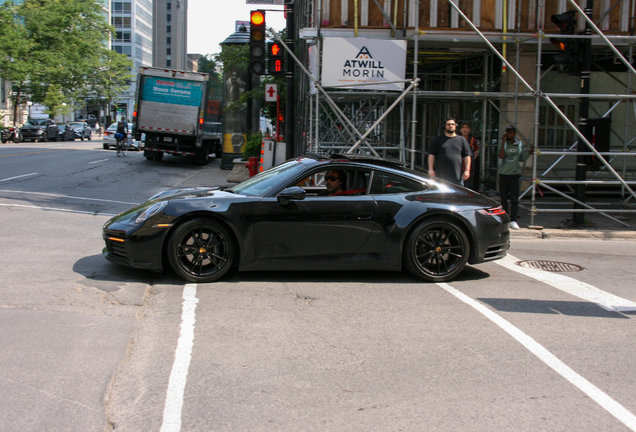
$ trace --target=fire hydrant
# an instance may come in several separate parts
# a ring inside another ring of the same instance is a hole
[[[259,158],[257,157],[249,157],[249,161],[245,164],[249,171],[249,177],[251,177],[257,174],[258,172],[259,162]]]

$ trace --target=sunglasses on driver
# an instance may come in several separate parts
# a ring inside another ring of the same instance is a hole
[[[326,181],[334,181],[339,180],[339,178],[332,175],[329,175],[324,177]]]

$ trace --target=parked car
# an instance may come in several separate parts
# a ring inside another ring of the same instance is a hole
[[[116,144],[116,140],[114,136],[116,132],[117,127],[117,123],[113,123],[104,131],[103,138],[103,149],[115,148]],[[128,133],[128,142],[129,150],[139,150],[139,141],[132,139],[132,130],[133,124],[128,122],[129,135]]]
[[[158,193],[145,202],[109,220],[103,227],[104,256],[112,262],[135,268],[162,271],[166,261],[184,280],[200,283],[218,280],[234,265],[241,271],[269,270],[400,270],[404,267],[423,280],[437,282],[453,280],[467,265],[504,258],[509,248],[509,217],[498,202],[473,191],[408,169],[401,162],[361,155],[335,155],[327,159],[313,154],[291,160],[263,172],[231,188],[208,187],[173,190]],[[325,179],[330,182],[341,181],[344,191],[335,196],[321,196],[326,193]]]
[[[75,134],[75,137],[83,141],[84,139],[91,140],[92,138],[92,131],[86,122],[80,121],[76,121],[74,122],[68,122]]]
[[[74,141],[75,139],[75,133],[73,129],[69,124],[64,124],[66,125],[58,125],[58,130],[57,141]]]
[[[51,119],[30,119],[19,129],[24,141],[45,141],[56,140],[58,135],[58,125]]]

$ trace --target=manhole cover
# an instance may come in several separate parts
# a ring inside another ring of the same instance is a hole
[[[585,270],[585,268],[574,264],[559,262],[552,261],[534,260],[517,261],[516,264],[522,267],[542,270],[552,272],[574,272],[581,271]]]

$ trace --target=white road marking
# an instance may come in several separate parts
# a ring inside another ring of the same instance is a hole
[[[636,416],[597,387],[595,386],[573,370],[529,336],[506,320],[478,302],[445,283],[438,283],[437,285],[460,300],[472,307],[485,316],[520,343],[547,365],[582,391],[593,400],[633,431],[636,431]]]
[[[39,174],[37,173],[32,173],[28,174],[17,176],[12,177],[0,180],[0,182],[8,181],[11,180],[26,177],[37,175]]]
[[[97,216],[106,216],[110,217],[117,216],[115,214],[96,212],[83,211],[67,209],[49,207],[35,206],[30,205],[10,204],[0,203],[0,206],[7,207],[13,207],[28,208],[45,210],[54,211],[66,212],[83,214],[87,214]]]
[[[181,420],[184,394],[193,345],[194,335],[195,315],[196,305],[199,301],[196,295],[197,284],[189,284],[184,286],[183,297],[183,305],[181,329],[177,347],[175,354],[175,359],[170,377],[169,382],[163,416],[163,422],[160,432],[179,432],[181,428]]]
[[[35,192],[21,191],[0,189],[0,193],[2,192],[6,192],[22,194],[32,194],[49,196],[56,197],[73,199],[94,201],[114,203],[123,204],[133,205],[137,205],[140,203],[126,202],[111,200],[93,198],[79,197],[65,195],[59,194],[47,193]]]
[[[507,254],[505,258],[494,262],[510,270],[526,275],[567,293],[593,303],[595,303],[607,310],[616,311],[636,311],[636,302],[625,299],[606,292],[586,283],[558,274],[530,268],[522,267],[515,264],[519,259]]]
[[[89,164],[93,164],[102,162],[110,160],[108,159],[102,159],[104,160],[99,160],[91,162],[89,162]]]

